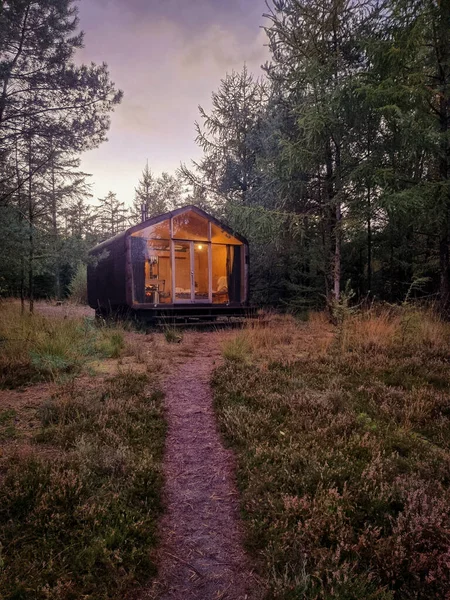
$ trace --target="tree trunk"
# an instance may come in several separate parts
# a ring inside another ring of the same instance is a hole
[[[368,293],[371,293],[372,287],[372,233],[371,210],[371,189],[370,185],[367,189],[367,202],[368,206],[367,217],[367,281]]]
[[[448,224],[449,222],[448,215],[443,224],[442,229],[439,246],[440,283],[440,309],[442,313],[447,315],[450,307],[450,258]]]
[[[21,258],[20,279],[20,290],[21,310],[21,314],[24,315],[25,311],[25,260],[23,255]]]
[[[33,227],[34,215],[32,193],[32,155],[31,142],[30,140],[29,145],[28,168],[29,166],[28,179],[28,208],[29,230],[29,242],[28,265],[28,279],[29,287],[28,291],[29,299],[29,311],[32,315],[34,311],[34,235],[34,231]]]
[[[340,256],[340,244],[336,235],[337,231],[336,229],[338,213],[337,206],[335,206],[333,179],[334,172],[333,165],[333,159],[330,140],[328,139],[325,146],[325,167],[326,171],[325,182],[325,216],[326,222],[325,231],[328,239],[326,239],[327,253],[327,263],[326,267],[327,271],[329,296],[327,298],[330,304],[340,296],[336,296],[336,291],[339,291],[336,278],[338,275],[340,281],[340,260],[339,263],[339,272],[336,268],[338,264],[337,260]]]
[[[341,204],[338,200],[336,203],[335,210],[336,219],[334,236],[335,234],[335,246],[334,259],[333,272],[334,280],[333,285],[334,297],[335,301],[339,301],[341,292],[340,286],[341,278],[341,237],[342,239],[341,230],[341,220],[342,216],[341,211]]]
[[[51,170],[51,184],[52,188],[51,205],[52,232],[53,236],[53,242],[55,257],[55,294],[57,299],[61,300],[61,284],[60,265],[58,247],[58,234],[57,211],[56,184],[55,172],[54,155],[53,149],[52,147]]]
[[[448,315],[450,307],[450,202],[449,175],[450,147],[448,140],[450,104],[450,92],[449,88],[450,68],[450,0],[441,0],[439,7],[437,29],[437,75],[439,94],[439,122],[440,138],[439,177],[443,187],[438,193],[442,196],[438,199],[443,204],[443,212],[441,220],[439,247],[440,289],[440,308],[442,313]]]
[[[335,246],[334,255],[333,274],[334,280],[333,282],[334,298],[337,303],[340,300],[341,292],[341,257],[342,235],[342,208],[339,194],[341,190],[340,176],[341,172],[341,158],[340,145],[334,140],[335,152],[335,180],[333,200],[335,209],[335,223],[334,230]]]

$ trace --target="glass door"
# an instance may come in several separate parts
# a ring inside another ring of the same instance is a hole
[[[188,303],[192,302],[193,279],[192,258],[192,242],[180,241],[175,240],[173,243],[174,267],[174,301],[180,303]]]
[[[193,248],[193,263],[194,283],[194,303],[210,302],[210,244],[199,242],[192,242]]]
[[[203,303],[212,302],[211,271],[211,245],[203,242],[185,241],[174,240],[172,243],[173,252],[174,288],[174,301],[177,303]]]

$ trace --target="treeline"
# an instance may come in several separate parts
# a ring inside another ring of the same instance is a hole
[[[136,188],[133,206],[124,203],[112,191],[102,198],[93,200],[88,175],[79,171],[80,154],[105,142],[113,108],[122,101],[122,94],[110,80],[106,64],[77,66],[74,61],[75,52],[83,46],[83,33],[77,33],[78,24],[77,9],[74,0],[8,0],[0,4],[0,295],[20,296],[24,304],[27,298],[31,312],[35,297],[64,297],[79,266],[87,263],[87,251],[98,242],[140,221],[143,198],[151,197],[152,205],[147,215],[181,205],[188,194],[187,188],[177,176],[164,173],[156,178],[147,165]]]
[[[91,215],[84,201],[90,196],[85,174],[79,172],[79,154],[104,142],[109,125],[111,112],[122,99],[122,94],[110,80],[106,64],[77,66],[73,61],[75,53],[83,44],[83,35],[77,32],[77,11],[72,0],[5,0],[0,7],[0,237],[0,285],[2,293],[12,293],[28,297],[31,311],[36,293],[62,294],[62,270],[75,266],[85,243],[91,243],[85,227]],[[75,235],[63,235],[63,228]]]
[[[141,219],[190,202],[212,212],[250,239],[252,296],[256,303],[301,309],[333,303],[352,294],[357,301],[372,298],[398,302],[414,294],[435,300],[447,315],[450,307],[450,131],[450,0],[271,0],[265,18],[271,56],[259,78],[246,71],[227,74],[212,98],[212,110],[201,110],[196,136],[204,157],[172,175],[153,176],[148,166],[144,170],[131,208],[119,201],[113,192],[92,204],[87,177],[77,169],[79,153],[104,141],[110,114],[123,95],[110,82],[106,65],[74,66],[73,53],[82,45],[73,0],[17,0],[4,2],[0,18],[0,292],[24,297],[63,295],[77,264],[86,261],[88,247]]]
[[[376,298],[400,302],[413,293],[435,299],[446,313],[450,302],[450,209],[449,178],[450,156],[449,122],[450,100],[450,0],[273,0],[265,17],[271,55],[262,78],[256,79],[245,70],[225,76],[213,98],[213,109],[208,113],[202,110],[196,138],[204,151],[204,158],[184,173],[211,194],[216,210],[251,241],[253,298],[265,304],[285,304],[299,308],[336,301],[346,290],[360,299]]]

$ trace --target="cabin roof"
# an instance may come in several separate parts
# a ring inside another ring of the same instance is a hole
[[[194,205],[187,205],[178,209],[153,217],[126,230],[102,242],[94,247],[90,252],[96,252],[108,247],[112,243],[118,242],[123,238],[125,238],[134,233],[165,220],[176,216],[190,210],[207,219],[240,241],[244,244],[248,245],[246,238],[237,233],[231,228],[220,221],[205,211]]]

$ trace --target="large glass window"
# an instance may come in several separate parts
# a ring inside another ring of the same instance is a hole
[[[170,223],[169,219],[161,222],[147,227],[132,234],[132,237],[138,237],[148,239],[163,239],[170,240]]]
[[[173,239],[183,239],[199,241],[208,241],[208,220],[191,210],[189,210],[174,217],[172,221],[173,225]]]
[[[175,266],[175,300],[180,301],[191,302],[192,277],[191,270],[191,246],[190,242],[174,242]]]
[[[242,243],[236,238],[218,226],[211,222],[211,242],[218,244],[232,244],[241,245]]]
[[[194,299],[200,301],[207,301],[209,298],[209,249],[208,244],[194,243],[194,267],[195,289]]]
[[[216,304],[240,302],[245,294],[243,272],[243,244],[223,229],[190,209],[172,218],[172,228],[169,220],[145,227],[131,235],[131,264],[133,280],[133,299],[136,304],[161,304],[201,302],[212,302]]]
[[[220,304],[229,302],[228,287],[227,264],[227,245],[222,245],[212,244],[212,295],[213,303],[216,303]]]
[[[162,240],[146,240],[142,238],[132,237],[132,258],[134,293],[134,301],[140,303],[163,304],[172,302],[172,274],[170,254],[170,241]]]

